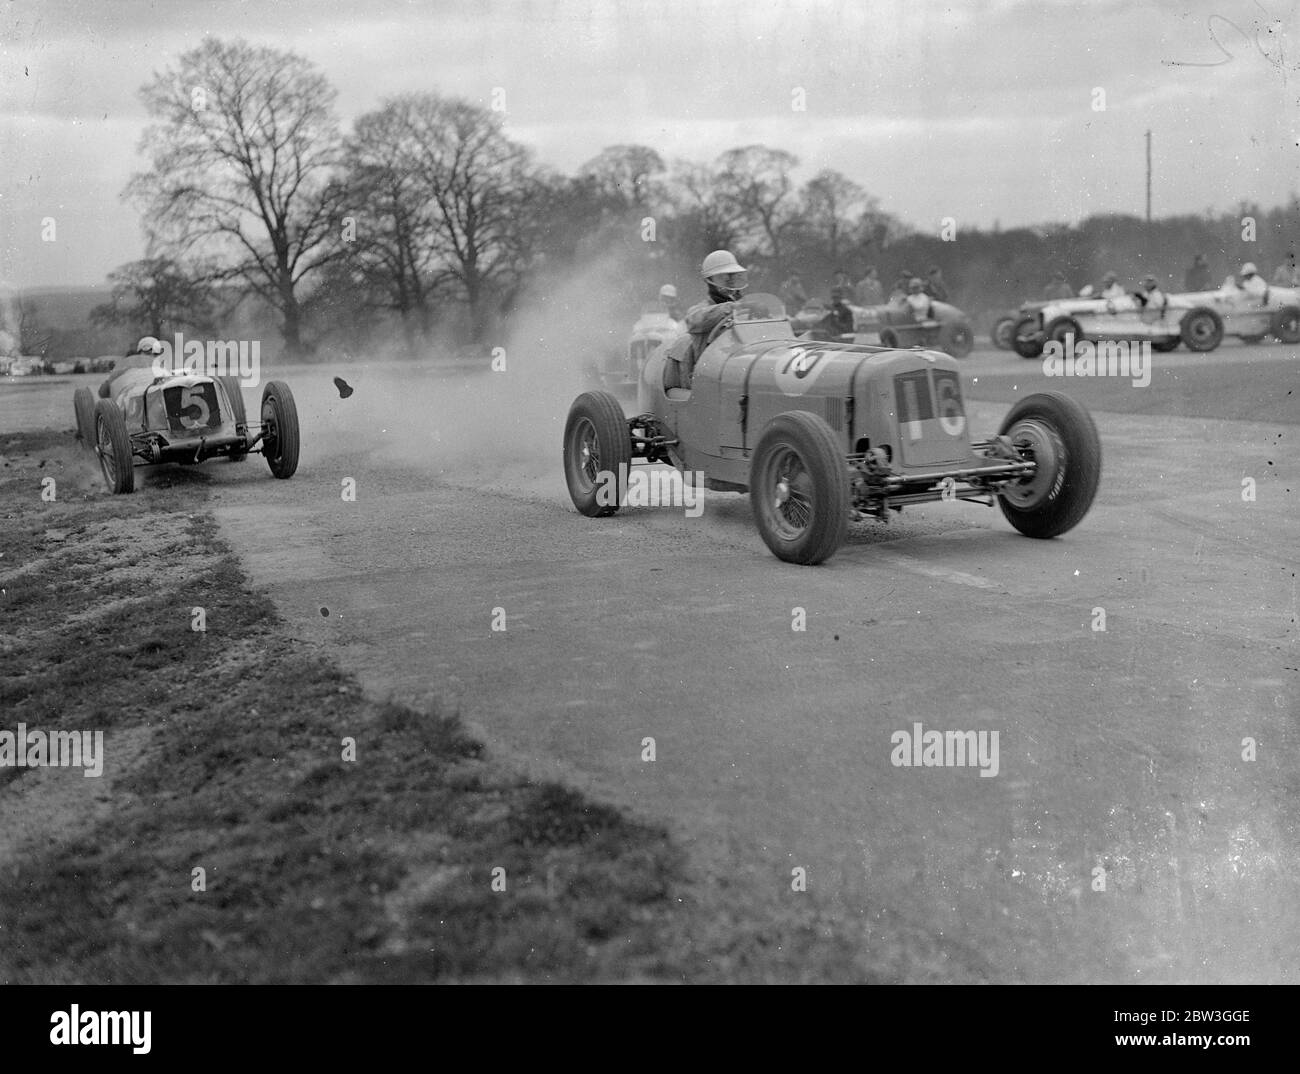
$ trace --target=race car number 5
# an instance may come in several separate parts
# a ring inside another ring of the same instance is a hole
[[[187,385],[182,388],[180,394],[181,420],[184,425],[193,428],[207,426],[210,415],[209,407],[202,393]],[[191,407],[197,408],[198,417],[192,417],[190,413]]]

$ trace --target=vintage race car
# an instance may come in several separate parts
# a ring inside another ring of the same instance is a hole
[[[995,437],[977,441],[969,436],[957,361],[943,352],[797,340],[778,297],[750,295],[718,327],[697,361],[688,387],[676,386],[684,375],[669,346],[659,348],[647,360],[639,383],[637,414],[629,419],[614,396],[600,391],[581,394],[571,406],[564,431],[563,464],[569,494],[578,512],[593,517],[613,515],[622,506],[632,463],[668,463],[684,474],[701,475],[705,488],[749,493],[757,527],[770,550],[782,561],[812,565],[828,559],[844,540],[849,519],[884,518],[912,503],[961,499],[998,505],[1014,527],[1026,535],[1048,539],[1072,529],[1087,513],[1097,489],[1101,464],[1100,442],[1088,412],[1066,395],[1048,392],[1026,396],[1011,408]]]
[[[1023,317],[1014,328],[1014,348],[1023,358],[1039,358],[1048,339],[1063,342],[1068,334],[1078,341],[1124,340],[1149,341],[1155,351],[1173,351],[1181,343],[1194,352],[1214,351],[1228,334],[1250,343],[1257,343],[1271,332],[1282,342],[1300,342],[1300,297],[1295,289],[1276,287],[1257,297],[1231,285],[1216,291],[1173,294],[1156,303],[1145,302],[1135,293],[1111,299],[1075,299],[1049,303]]]
[[[919,321],[910,307],[904,304],[892,303],[871,307],[855,307],[855,331],[860,337],[875,333],[881,346],[906,348],[917,346],[937,349],[958,358],[967,356],[974,347],[974,333],[969,319],[963,311],[951,304],[932,300],[929,307],[929,316]]]
[[[134,469],[137,459],[144,464],[172,463],[193,464],[221,456],[240,462],[251,452],[261,452],[276,478],[290,478],[297,469],[300,443],[298,417],[293,395],[285,382],[272,380],[264,386],[258,422],[248,421],[238,378],[179,372],[158,373],[150,368],[128,369],[106,383],[110,395],[96,398],[89,388],[78,388],[74,394],[78,438],[97,455],[107,487],[113,493],[131,493],[134,488]]]
[[[594,387],[604,387],[617,392],[633,392],[647,355],[661,344],[676,338],[685,330],[684,324],[670,316],[658,303],[646,303],[638,320],[633,325],[623,353],[617,356],[611,355],[603,362],[593,362],[587,369],[587,381]]]

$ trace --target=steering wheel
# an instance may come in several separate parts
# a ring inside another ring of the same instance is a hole
[[[711,331],[706,338],[705,347],[709,346],[713,342],[725,331],[734,326],[734,313],[728,313]]]

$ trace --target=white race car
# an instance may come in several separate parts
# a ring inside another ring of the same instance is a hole
[[[1069,334],[1077,341],[1124,340],[1149,340],[1156,351],[1173,351],[1182,342],[1190,351],[1207,352],[1216,349],[1227,334],[1255,344],[1271,333],[1283,343],[1300,343],[1300,292],[1293,288],[1271,287],[1258,296],[1230,284],[1216,291],[1174,294],[1150,303],[1135,293],[1109,299],[1071,299],[1050,303],[1021,317],[1014,330],[1014,348],[1023,358],[1039,358],[1048,339],[1063,343]]]

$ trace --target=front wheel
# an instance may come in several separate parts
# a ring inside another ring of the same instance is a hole
[[[1279,310],[1273,319],[1272,334],[1282,343],[1293,344],[1300,342],[1300,307],[1290,306]]]
[[[1089,510],[1098,487],[1101,469],[1101,446],[1096,427],[1087,411],[1071,397],[1055,391],[1030,395],[1018,402],[1008,413],[999,431],[1008,437],[1022,456],[1037,463],[1035,475],[1005,486],[997,495],[1001,511],[1018,531],[1033,538],[1052,538],[1073,528]]]
[[[602,391],[592,391],[579,396],[571,406],[564,430],[563,457],[565,477],[571,499],[578,511],[588,517],[605,517],[615,514],[621,506],[631,463],[631,435],[620,403],[612,394]]]
[[[108,399],[97,400],[94,411],[95,446],[107,488],[113,494],[131,493],[134,488],[134,462],[130,437],[121,410]]]
[[[1224,333],[1223,320],[1215,310],[1205,307],[1192,310],[1185,314],[1180,324],[1180,334],[1182,341],[1191,352],[1209,352],[1217,348],[1222,341]]]
[[[298,465],[300,446],[299,422],[294,399],[288,385],[280,381],[269,381],[264,389],[261,404],[261,418],[263,425],[262,452],[274,477],[287,480],[295,473]]]
[[[1059,317],[1046,327],[1046,338],[1061,344],[1063,357],[1073,357],[1072,349],[1075,344],[1083,340],[1083,333],[1077,321],[1069,317]]]
[[[1012,350],[1015,338],[1015,331],[1018,323],[1017,318],[1008,316],[998,319],[995,323],[990,335],[991,341],[996,348],[1002,350]]]
[[[242,430],[243,434],[247,437],[247,423],[246,410],[238,377],[230,376],[217,377],[225,392],[230,404],[229,423]],[[243,461],[248,456],[246,451],[230,452],[229,460],[233,462]]]
[[[84,447],[91,448],[95,442],[96,431],[95,426],[95,397],[89,388],[81,387],[74,391],[74,407],[77,430],[77,437]]]
[[[850,502],[848,475],[843,449],[832,430],[821,417],[806,411],[792,411],[775,417],[762,431],[751,463],[750,484],[751,505],[759,532],[769,549],[781,560],[802,565],[817,565],[832,556],[846,537]]]

